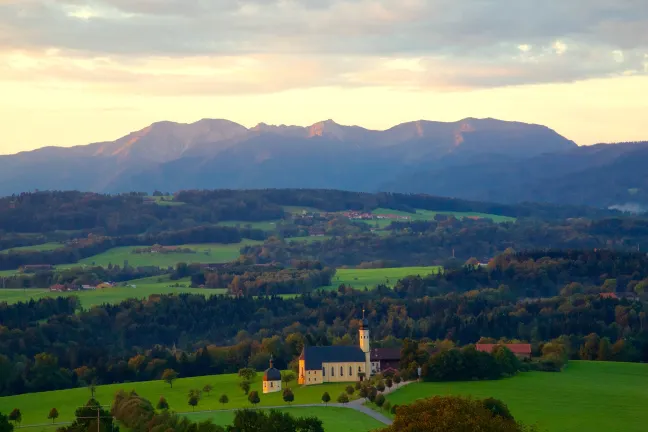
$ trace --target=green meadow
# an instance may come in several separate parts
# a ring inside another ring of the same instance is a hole
[[[369,269],[338,269],[335,274],[331,288],[336,288],[342,284],[352,287],[356,289],[373,288],[379,284],[384,284],[391,287],[400,279],[412,275],[419,275],[422,277],[430,274],[437,273],[442,269],[438,266],[430,266],[428,267],[407,267],[391,268]]]
[[[385,426],[376,420],[362,413],[351,409],[338,407],[295,407],[282,409],[280,411],[286,412],[295,417],[308,417],[313,416],[322,420],[325,432],[368,432]],[[227,412],[213,412],[205,413],[187,414],[187,417],[195,421],[212,420],[213,423],[224,426],[232,423],[235,413],[231,411]]]
[[[179,245],[176,247],[191,249],[195,253],[150,253],[136,254],[132,251],[145,246],[133,246],[113,248],[100,254],[78,261],[82,265],[91,265],[106,266],[110,264],[123,265],[124,261],[128,261],[128,264],[132,266],[157,266],[162,267],[175,266],[178,262],[195,263],[218,263],[227,262],[236,259],[240,254],[240,249],[245,245],[261,243],[253,240],[245,240],[239,243],[229,244],[215,244],[217,243]]]
[[[376,215],[392,214],[402,216],[409,216],[413,220],[433,220],[436,215],[441,215],[454,216],[457,218],[479,218],[490,219],[497,223],[504,222],[514,222],[516,219],[512,217],[474,212],[462,212],[440,211],[434,211],[417,209],[415,214],[388,209],[380,208],[373,211],[372,213]],[[388,222],[384,225],[389,225],[390,221],[385,221],[383,220],[378,223],[383,223]]]
[[[94,397],[102,404],[111,404],[116,392],[121,389],[128,391],[134,390],[141,396],[156,404],[160,396],[164,396],[170,404],[170,408],[177,412],[192,412],[187,402],[189,389],[201,389],[207,384],[211,384],[214,389],[209,395],[203,394],[195,411],[231,409],[251,407],[247,397],[239,387],[240,380],[236,374],[227,374],[179,379],[173,383],[173,389],[163,381],[156,381],[98,386]],[[8,413],[15,408],[20,408],[23,419],[23,425],[47,423],[47,415],[51,408],[57,408],[60,414],[59,422],[73,421],[75,409],[87,402],[91,395],[87,388],[74,389],[28,394],[0,398],[0,412]],[[349,383],[331,384],[305,387],[293,382],[289,385],[293,390],[295,397],[294,404],[314,404],[321,403],[321,397],[324,392],[328,392],[334,400],[342,392]],[[266,395],[262,394],[261,381],[262,374],[258,373],[250,388],[259,392],[261,401],[259,406],[290,406],[283,401],[281,392]],[[215,416],[225,422],[229,421],[229,414],[221,413],[209,413],[210,416]],[[224,406],[217,401],[222,394],[226,394],[231,402]],[[350,415],[348,408],[343,415]]]
[[[494,397],[502,400],[507,404],[515,418],[528,424],[537,424],[542,432],[644,432],[648,423],[648,365],[631,363],[571,361],[565,371],[558,373],[534,372],[523,373],[513,378],[494,381],[429,383],[411,384],[387,396],[391,404],[408,404],[418,399],[438,395],[467,395],[479,398]]]
[[[0,253],[19,252],[21,251],[26,252],[36,252],[49,251],[59,249],[64,247],[64,244],[56,242],[47,243],[36,245],[17,247],[9,249],[1,250]]]
[[[116,304],[130,298],[143,299],[147,298],[151,295],[176,294],[186,293],[206,295],[208,296],[228,293],[226,289],[213,289],[191,288],[189,278],[176,281],[170,281],[167,276],[163,276],[129,281],[127,286],[119,286],[95,290],[53,293],[46,289],[10,289],[0,290],[0,301],[5,301],[9,303],[25,302],[31,299],[35,300],[45,297],[77,296],[85,309],[106,303]]]

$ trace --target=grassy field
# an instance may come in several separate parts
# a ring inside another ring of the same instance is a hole
[[[61,243],[55,242],[47,243],[36,245],[20,247],[16,247],[11,249],[1,250],[0,253],[18,252],[21,251],[28,252],[45,251],[49,251],[59,249],[65,246]]]
[[[226,221],[220,222],[216,225],[223,226],[244,228],[248,226],[253,229],[258,229],[266,231],[273,231],[277,228],[277,224],[281,221],[277,220],[271,221],[259,221],[255,222],[243,221]]]
[[[417,209],[415,214],[388,209],[380,208],[373,211],[372,213],[377,215],[386,214],[390,214],[404,216],[409,216],[413,220],[432,220],[437,214],[444,215],[452,215],[458,218],[463,218],[467,217],[491,219],[495,222],[509,222],[515,221],[515,218],[491,214],[472,212],[458,212],[438,211],[434,211]],[[386,223],[387,226],[392,221],[385,221],[383,220],[378,223]]]
[[[367,432],[384,426],[383,424],[364,414],[351,409],[335,407],[295,407],[280,410],[290,414],[296,417],[307,417],[314,416],[322,420],[325,432]],[[234,417],[234,412],[222,412],[218,413],[205,413],[187,414],[187,417],[194,421],[201,421],[210,419],[216,424],[224,426],[231,424]]]
[[[479,398],[494,397],[503,400],[517,419],[529,424],[537,424],[542,431],[553,432],[644,432],[648,423],[648,365],[640,364],[601,362],[581,362],[575,361],[570,363],[563,373],[544,373],[538,372],[524,373],[512,378],[499,381],[413,384],[386,396],[392,404],[406,404],[418,399],[435,395],[452,394],[471,395]]]
[[[155,404],[162,395],[167,399],[172,410],[179,412],[190,412],[191,408],[187,403],[187,395],[190,389],[201,389],[207,384],[211,384],[215,390],[209,395],[204,394],[196,409],[200,411],[224,409],[218,402],[220,394],[227,394],[230,401],[224,408],[229,409],[250,407],[247,397],[238,386],[239,378],[234,374],[177,379],[172,388],[162,381],[109,385],[97,387],[96,398],[103,404],[111,404],[117,390],[123,389],[127,391],[134,390],[141,396],[150,400]],[[88,401],[90,394],[86,387],[75,389],[36,393],[0,398],[0,412],[7,413],[16,408],[20,408],[23,418],[23,425],[47,423],[47,414],[51,408],[56,407],[60,414],[58,421],[65,422],[73,419],[75,409]],[[349,383],[317,385],[319,386],[302,387],[293,382],[290,386],[293,390],[296,404],[321,403],[321,397],[324,392],[328,392],[334,400]],[[282,400],[281,392],[268,395],[262,395],[260,372],[253,382],[251,390],[259,391],[261,402],[258,406],[289,406]]]
[[[392,268],[370,269],[338,269],[333,279],[333,285],[329,288],[336,288],[342,284],[358,289],[372,288],[381,283],[392,286],[400,279],[410,275],[418,275],[423,276],[439,272],[442,267],[434,266],[428,267],[408,267]]]
[[[155,294],[176,294],[183,293],[200,294],[209,296],[228,293],[226,289],[211,289],[189,288],[190,281],[186,279],[171,282],[166,276],[129,281],[128,283],[136,288],[121,286],[90,291],[78,291],[66,293],[52,293],[45,289],[10,289],[0,290],[0,301],[6,301],[10,304],[45,297],[78,296],[83,307],[87,309],[93,306],[106,303],[115,304],[130,298],[143,299]],[[178,283],[179,287],[171,286]]]
[[[79,261],[79,264],[108,266],[109,263],[120,265],[127,260],[129,265],[134,266],[158,266],[162,267],[173,266],[179,262],[194,263],[218,263],[231,261],[239,256],[241,247],[248,244],[255,244],[260,242],[249,240],[244,240],[243,242],[232,244],[200,244],[180,245],[177,247],[192,249],[196,253],[154,253],[136,254],[132,253],[133,250],[142,247],[120,247],[111,249],[103,253]]]

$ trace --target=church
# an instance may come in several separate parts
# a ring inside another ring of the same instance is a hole
[[[341,382],[360,381],[372,374],[372,369],[368,320],[364,318],[364,310],[359,333],[359,346],[330,346],[304,347],[299,360],[299,368],[298,383],[302,385],[312,385],[333,382]]]

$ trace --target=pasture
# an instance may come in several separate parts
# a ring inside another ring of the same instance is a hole
[[[427,267],[407,267],[391,268],[369,269],[338,269],[333,279],[333,283],[329,288],[336,288],[342,284],[358,289],[363,289],[366,287],[370,289],[375,288],[376,285],[383,284],[392,287],[398,280],[411,275],[419,275],[422,277],[430,274],[437,273],[442,269],[438,266],[431,266]]]
[[[247,397],[239,387],[240,380],[236,374],[218,375],[178,379],[171,387],[163,381],[156,381],[98,386],[94,397],[102,404],[111,404],[116,392],[121,389],[128,391],[134,390],[141,396],[148,399],[155,405],[162,395],[168,400],[171,409],[177,412],[192,412],[187,402],[189,389],[201,389],[207,384],[211,384],[214,389],[209,395],[203,394],[195,411],[231,409],[250,407]],[[87,388],[74,389],[35,393],[0,398],[0,412],[8,413],[16,407],[22,411],[23,425],[47,423],[47,415],[51,408],[57,408],[60,414],[59,422],[73,421],[76,407],[86,403],[91,395]],[[329,384],[306,387],[299,386],[295,381],[289,384],[295,395],[294,404],[321,403],[321,397],[324,392],[328,392],[334,400],[349,383]],[[280,392],[267,395],[262,394],[261,381],[262,373],[258,373],[250,388],[259,392],[261,401],[259,406],[289,406],[283,400]],[[231,402],[223,407],[218,401],[221,394],[226,394]],[[229,421],[226,413],[208,413],[213,416],[223,415],[220,421]],[[345,416],[350,415],[346,409]]]
[[[226,289],[213,289],[191,288],[189,278],[176,281],[170,281],[167,276],[149,278],[129,281],[128,284],[136,286],[119,286],[94,290],[53,293],[46,289],[10,289],[0,290],[0,301],[5,301],[10,304],[22,301],[36,300],[44,297],[77,296],[85,309],[106,303],[111,304],[116,304],[130,298],[143,299],[147,298],[151,295],[177,294],[184,293],[197,294],[209,296],[228,293]]]
[[[512,222],[516,220],[516,218],[498,215],[473,212],[463,212],[441,211],[436,211],[417,209],[415,214],[388,209],[380,208],[373,211],[372,213],[376,215],[392,214],[402,216],[409,216],[412,221],[417,220],[433,220],[436,215],[441,215],[454,216],[459,219],[464,218],[477,218],[490,219],[497,223],[506,222]],[[378,222],[389,226],[390,221],[381,220]],[[371,221],[372,224],[375,221]]]
[[[128,264],[132,266],[151,266],[168,267],[175,266],[178,262],[195,263],[218,263],[227,262],[235,259],[239,256],[241,248],[246,245],[253,244],[257,244],[262,242],[250,240],[245,240],[239,243],[229,244],[218,244],[214,243],[178,245],[177,248],[184,248],[193,250],[193,253],[174,252],[170,253],[147,253],[137,254],[133,253],[134,250],[146,246],[133,246],[113,248],[107,251],[97,255],[83,259],[77,264],[86,265],[108,266],[109,264],[118,265],[123,265],[124,261],[128,261]]]
[[[49,251],[59,249],[64,247],[64,243],[53,242],[49,242],[51,243],[47,243],[35,245],[19,247],[9,249],[1,250],[0,253],[19,252],[38,252]]]
[[[438,395],[456,394],[473,396],[479,398],[494,397],[502,400],[507,404],[515,418],[528,424],[537,424],[541,431],[554,432],[644,432],[648,423],[648,412],[645,408],[648,403],[648,364],[571,361],[565,371],[560,373],[532,372],[520,374],[512,378],[494,381],[428,383],[412,384],[388,395],[387,399],[393,404],[408,404],[418,399]]]
[[[322,420],[325,432],[367,432],[379,428],[384,427],[384,425],[376,420],[364,414],[348,408],[332,407],[293,407],[279,410],[288,413],[295,417],[308,417],[313,416]],[[231,424],[234,417],[234,412],[229,411],[227,412],[216,412],[189,414],[185,415],[194,421],[212,420],[213,423],[224,426]]]

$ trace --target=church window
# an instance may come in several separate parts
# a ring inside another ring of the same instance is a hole
[[[349,366],[349,376],[352,376],[353,374],[352,366]]]
[[[326,371],[324,366],[322,369],[322,374],[324,378],[326,375]]]
[[[340,376],[343,376],[344,372],[343,366],[340,366]]]
[[[270,387],[272,388],[274,383],[272,382],[270,382]]]
[[[335,376],[334,371],[334,367],[331,367],[331,376],[333,377]]]

